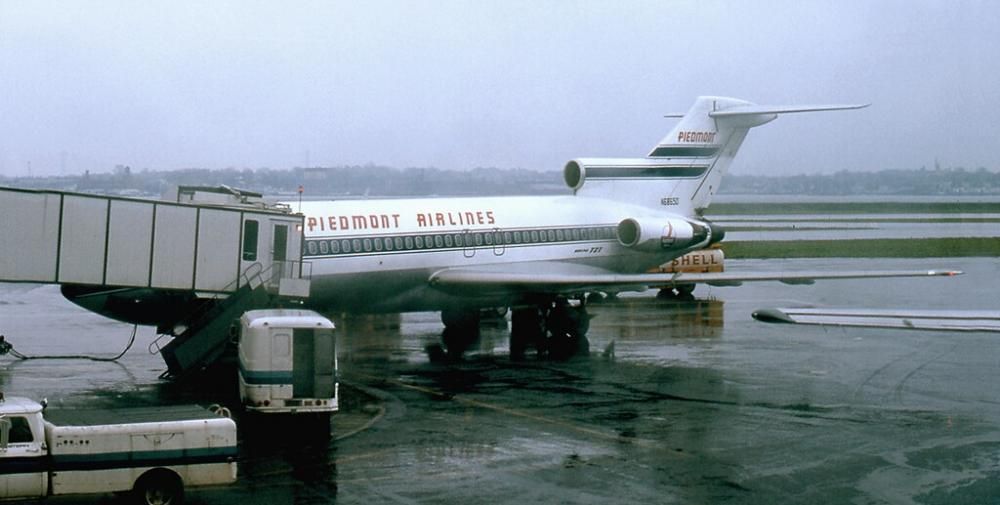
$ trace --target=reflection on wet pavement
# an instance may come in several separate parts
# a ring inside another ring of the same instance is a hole
[[[753,321],[749,314],[761,305],[801,302],[832,306],[990,308],[996,288],[981,279],[997,278],[1000,266],[991,258],[961,258],[944,262],[969,273],[947,280],[854,280],[793,287],[773,283],[699,290],[690,299],[659,299],[653,291],[591,305],[591,356],[564,362],[507,359],[507,321],[486,325],[480,342],[461,363],[431,363],[424,349],[441,336],[439,317],[431,313],[336,318],[344,408],[330,420],[240,419],[242,477],[235,487],[190,492],[191,503],[410,503],[471,501],[609,503],[789,503],[988,503],[1000,494],[1000,405],[993,386],[1000,380],[999,343],[990,334],[811,327],[777,327]],[[54,407],[232,401],[234,392],[223,371],[191,388],[158,381],[163,362],[142,350],[155,337],[142,330],[135,348],[118,364],[49,361],[17,362],[3,358],[0,381],[7,392],[49,398]],[[118,353],[132,330],[72,308],[51,288],[2,285],[0,289],[0,330],[24,353]],[[911,268],[927,261],[820,260],[799,262],[749,262],[733,267],[760,270],[843,268]]]

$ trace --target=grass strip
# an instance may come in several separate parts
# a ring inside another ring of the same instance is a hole
[[[744,203],[713,203],[706,213],[709,216],[751,214],[837,214],[852,213],[875,214],[903,213],[924,214],[932,213],[941,214],[970,213],[1000,213],[1000,203],[994,202],[818,202]]]
[[[772,258],[828,258],[832,257],[855,258],[913,258],[936,257],[1000,257],[1000,238],[994,237],[978,238],[882,239],[820,240],[756,241],[739,241],[723,242],[722,247],[727,259]]]

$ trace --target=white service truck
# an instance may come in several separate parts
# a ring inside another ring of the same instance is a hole
[[[0,398],[0,499],[25,499],[56,495],[130,492],[137,503],[177,505],[183,501],[185,486],[217,485],[235,482],[237,475],[237,429],[233,420],[196,406],[158,407],[116,410],[49,412],[38,402],[22,397]]]

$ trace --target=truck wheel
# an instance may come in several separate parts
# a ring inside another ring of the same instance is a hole
[[[184,494],[183,483],[175,473],[167,470],[153,470],[143,475],[136,483],[134,490],[134,503],[146,505],[181,505],[184,500]]]

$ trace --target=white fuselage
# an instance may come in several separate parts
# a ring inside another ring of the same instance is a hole
[[[311,263],[312,284],[310,305],[325,309],[370,312],[399,312],[442,309],[451,306],[477,306],[504,305],[518,302],[510,298],[474,299],[457,298],[429,287],[428,280],[432,273],[448,268],[498,265],[523,267],[532,262],[558,262],[590,265],[621,273],[639,273],[679,255],[684,251],[641,252],[620,245],[616,235],[617,224],[625,218],[672,217],[645,207],[604,199],[566,195],[556,196],[436,198],[320,201],[289,204],[305,215],[303,260]],[[539,272],[544,274],[544,263],[538,264]]]

